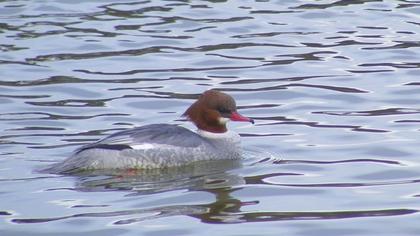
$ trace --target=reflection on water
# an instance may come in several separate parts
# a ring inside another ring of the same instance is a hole
[[[1,1],[0,9],[0,233],[6,235],[48,234],[95,235],[280,235],[418,235],[419,135],[420,128],[419,49],[420,3],[416,1],[158,1],[83,1],[50,0],[46,1]],[[75,148],[120,130],[152,123],[171,123],[194,128],[180,116],[201,92],[215,87],[234,96],[242,113],[255,119],[256,125],[231,124],[230,128],[240,133],[246,152],[241,163],[199,163],[187,167],[144,172],[115,173],[91,172],[76,176],[59,176],[35,172],[39,168],[68,157]]]
[[[114,225],[121,225],[137,223],[142,221],[175,216],[180,215],[184,215],[196,218],[205,223],[223,223],[227,224],[238,223],[266,222],[271,221],[286,221],[309,220],[324,220],[368,217],[391,216],[395,216],[413,214],[418,212],[417,210],[407,209],[396,209],[356,211],[326,212],[248,212],[240,210],[244,206],[258,205],[258,201],[245,202],[232,198],[229,194],[230,190],[218,189],[210,192],[216,195],[216,202],[206,205],[176,205],[144,209],[135,209],[123,211],[92,213],[85,213],[53,218],[25,219],[13,219],[12,222],[17,223],[43,223],[47,222],[74,218],[107,217],[124,217],[125,219],[113,222]]]
[[[409,209],[395,209],[352,211],[314,212],[249,212],[241,209],[247,206],[258,205],[259,201],[241,201],[231,195],[240,185],[263,184],[266,178],[291,175],[300,175],[293,173],[273,173],[269,175],[257,176],[243,178],[228,171],[240,167],[240,161],[224,160],[222,161],[212,161],[198,162],[188,166],[163,169],[127,171],[89,171],[76,176],[76,187],[71,190],[82,191],[130,191],[130,197],[176,190],[204,191],[214,195],[216,200],[209,204],[187,205],[174,205],[150,208],[108,212],[84,213],[58,217],[25,219],[16,218],[11,221],[18,224],[28,223],[40,223],[75,218],[104,217],[117,216],[125,218],[112,223],[116,225],[132,224],[143,221],[180,215],[185,215],[197,218],[206,223],[235,223],[295,220],[317,220],[355,218],[363,217],[394,216],[417,213],[417,210]],[[95,205],[73,205],[72,208],[106,207]],[[360,186],[355,184],[347,186],[337,184],[333,187],[353,187]],[[301,185],[298,187],[320,187],[316,183],[305,186]],[[313,190],[304,190],[301,194],[310,194]],[[58,191],[61,189],[49,189],[46,191]],[[322,187],[328,187],[325,183]]]
[[[122,190],[129,190],[139,195],[156,193],[181,189],[197,190],[218,188],[229,187],[241,184],[244,182],[242,178],[238,176],[230,174],[226,171],[241,167],[241,161],[223,160],[221,161],[209,161],[193,163],[188,166],[159,169],[124,171],[89,171],[78,176],[76,182],[76,190],[81,191]]]

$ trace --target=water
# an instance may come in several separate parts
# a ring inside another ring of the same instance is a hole
[[[420,121],[420,54],[419,47],[420,1],[158,1],[57,1],[1,1],[0,9],[0,233],[4,235],[236,235],[419,235],[420,157],[419,141]],[[235,97],[241,113],[256,119],[256,124],[230,124],[230,128],[240,133],[245,147],[245,160],[239,163],[206,163],[168,170],[158,170],[126,176],[99,172],[80,176],[61,176],[37,173],[36,169],[65,158],[77,147],[122,129],[158,122],[178,124],[194,129],[180,117],[200,92],[212,88],[220,89]]]

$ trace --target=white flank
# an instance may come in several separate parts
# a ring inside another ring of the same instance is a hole
[[[148,143],[144,143],[142,144],[134,145],[130,146],[132,149],[139,150],[151,149],[155,147],[155,145]]]

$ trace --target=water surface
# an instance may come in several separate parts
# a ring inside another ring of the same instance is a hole
[[[13,1],[0,2],[0,233],[6,235],[213,235],[419,235],[420,138],[420,53],[419,49],[420,5],[418,1],[150,1]],[[152,123],[172,123],[195,129],[180,116],[202,91],[213,88],[223,90],[236,98],[241,113],[256,119],[256,124],[230,124],[230,128],[241,134],[245,149],[244,160],[239,163],[200,163],[180,168],[150,171],[128,175],[98,172],[77,176],[62,176],[37,173],[36,169],[68,157],[74,149],[119,130]]]

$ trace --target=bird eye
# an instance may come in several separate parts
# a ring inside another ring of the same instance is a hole
[[[232,113],[229,109],[221,107],[217,109],[223,118],[224,117],[230,117],[231,113]]]
[[[218,111],[221,113],[231,113],[228,109],[221,107],[217,109],[219,110]]]

